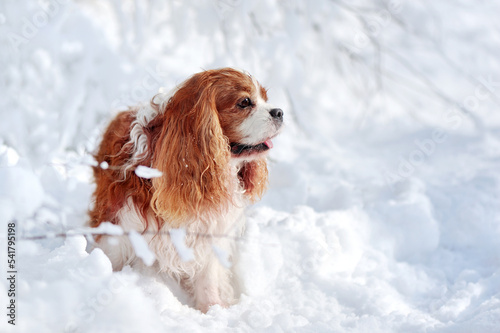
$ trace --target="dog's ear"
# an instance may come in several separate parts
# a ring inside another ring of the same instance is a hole
[[[259,200],[262,196],[267,187],[268,183],[268,173],[267,164],[265,159],[258,159],[245,163],[241,168],[238,174],[240,180],[243,184],[245,189],[245,196],[253,202]]]
[[[177,227],[195,218],[203,218],[199,213],[219,213],[226,208],[230,199],[229,190],[230,155],[228,139],[223,135],[215,102],[215,92],[209,80],[202,72],[194,76],[184,83],[164,107],[161,113],[162,128],[155,144],[152,166],[163,173],[161,177],[152,179],[154,191],[151,206],[155,213],[171,226]]]

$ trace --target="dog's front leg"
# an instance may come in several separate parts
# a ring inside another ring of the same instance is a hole
[[[205,313],[209,310],[210,306],[217,304],[223,307],[229,306],[233,300],[228,298],[233,298],[233,289],[230,282],[230,272],[220,264],[216,258],[212,258],[197,275],[194,281],[193,290],[193,294],[196,306],[196,308]],[[229,293],[230,297],[227,296]]]

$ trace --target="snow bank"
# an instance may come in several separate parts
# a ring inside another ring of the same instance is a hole
[[[37,209],[41,206],[43,200],[44,192],[43,188],[38,178],[33,173],[23,168],[15,167],[0,167],[0,223],[4,225],[15,217],[23,219],[29,217],[34,214]]]

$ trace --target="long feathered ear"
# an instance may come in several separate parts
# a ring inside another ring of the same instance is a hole
[[[262,196],[267,187],[268,183],[268,174],[267,163],[265,159],[258,159],[245,163],[241,168],[238,174],[240,180],[243,184],[245,189],[245,196],[253,202],[259,200]]]
[[[229,163],[230,155],[227,138],[223,135],[216,107],[214,92],[209,83],[200,76],[195,76],[185,83],[168,102],[162,115],[162,129],[155,143],[152,166],[163,173],[161,177],[152,179],[154,191],[151,204],[153,211],[172,227],[178,227],[190,220],[207,218],[206,213],[215,214],[223,212],[230,200],[229,189]]]

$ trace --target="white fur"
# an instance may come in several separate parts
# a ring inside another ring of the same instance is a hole
[[[132,156],[128,162],[125,169],[127,170],[141,162],[146,156],[148,150],[147,137],[143,129],[158,115],[158,111],[152,107],[150,102],[147,103],[142,103],[138,108],[135,115],[136,119],[131,123],[130,139],[129,143],[132,143]],[[164,104],[167,103],[170,98],[175,92],[176,90],[170,92],[156,95],[154,99],[155,103],[159,104],[159,111],[164,110]]]
[[[155,223],[150,219],[148,232],[143,235],[157,259],[156,266],[158,271],[166,273],[178,281],[182,287],[192,294],[196,307],[206,312],[211,304],[229,305],[235,303],[237,296],[233,290],[232,271],[224,267],[218,260],[216,255],[213,251],[212,244],[227,253],[230,259],[234,259],[235,238],[242,234],[244,226],[244,199],[240,188],[234,195],[234,203],[225,214],[215,217],[208,217],[209,223],[194,220],[186,226],[186,245],[193,249],[195,259],[190,261],[182,261],[168,235],[169,228],[167,224],[159,231]],[[111,260],[114,270],[120,270],[127,265],[141,265],[140,260],[135,254],[132,246],[127,236],[121,236],[116,240],[105,236],[100,239],[98,245],[107,255]],[[119,223],[125,231],[135,230],[140,233],[144,231],[144,222],[129,198],[128,204],[118,212]]]
[[[261,143],[277,135],[278,129],[270,113],[274,106],[264,101],[264,100],[260,93],[260,84],[252,77],[251,77],[255,87],[256,92],[256,96],[252,96],[252,99],[256,105],[250,116],[245,119],[239,127],[239,130],[243,137],[240,143],[249,145],[253,145]]]

